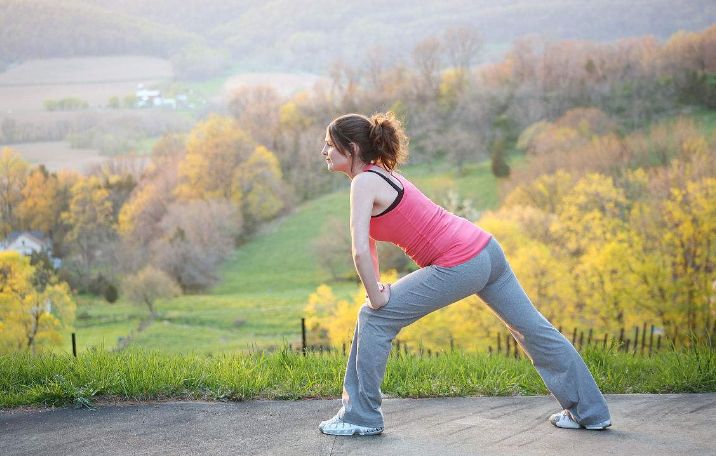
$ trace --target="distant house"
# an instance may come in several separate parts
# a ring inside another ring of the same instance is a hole
[[[145,88],[143,84],[138,84],[135,94],[137,107],[157,107],[162,106],[163,101],[162,98],[160,90],[150,90]]]
[[[55,268],[59,268],[61,264],[61,259],[52,257],[52,240],[44,233],[40,231],[13,231],[5,239],[0,242],[0,250],[5,251],[15,251],[23,255],[28,256],[33,252],[46,251],[52,262]]]

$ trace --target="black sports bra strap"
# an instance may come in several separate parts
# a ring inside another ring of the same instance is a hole
[[[380,176],[390,184],[399,194],[403,192],[403,189],[399,187],[390,179],[381,173],[374,170],[368,169],[369,170],[365,170],[365,171],[374,173]]]

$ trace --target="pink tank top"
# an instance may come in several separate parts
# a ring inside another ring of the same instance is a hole
[[[375,240],[394,243],[404,250],[418,266],[423,267],[430,265],[449,267],[458,265],[474,257],[485,247],[493,236],[466,219],[452,214],[433,202],[404,177],[397,173],[392,173],[402,183],[403,191],[399,201],[382,213],[371,217],[370,226],[370,237]],[[375,165],[368,164],[362,170],[367,170]]]

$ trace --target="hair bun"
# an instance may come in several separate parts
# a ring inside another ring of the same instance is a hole
[[[388,170],[394,169],[397,164],[405,162],[408,154],[407,147],[408,140],[401,123],[392,112],[373,114],[370,118],[360,114],[351,113],[343,115],[333,120],[327,127],[327,132],[343,155],[347,155],[350,149],[348,144],[353,143],[359,146],[361,160],[367,163],[378,161]]]
[[[371,144],[382,163],[390,169],[394,168],[398,163],[403,163],[407,155],[407,137],[404,132],[400,121],[398,120],[393,112],[389,111],[385,113],[376,113],[369,118],[371,125],[369,136]]]

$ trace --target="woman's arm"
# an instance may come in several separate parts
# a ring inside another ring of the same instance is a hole
[[[389,296],[389,288],[385,287],[382,291],[379,289],[378,276],[377,254],[373,257],[374,241],[372,246],[369,234],[370,218],[375,196],[374,191],[374,186],[370,185],[364,174],[360,174],[351,181],[350,205],[351,209],[350,223],[352,242],[352,251],[355,267],[368,295],[370,306],[375,309],[379,308],[387,303]]]

